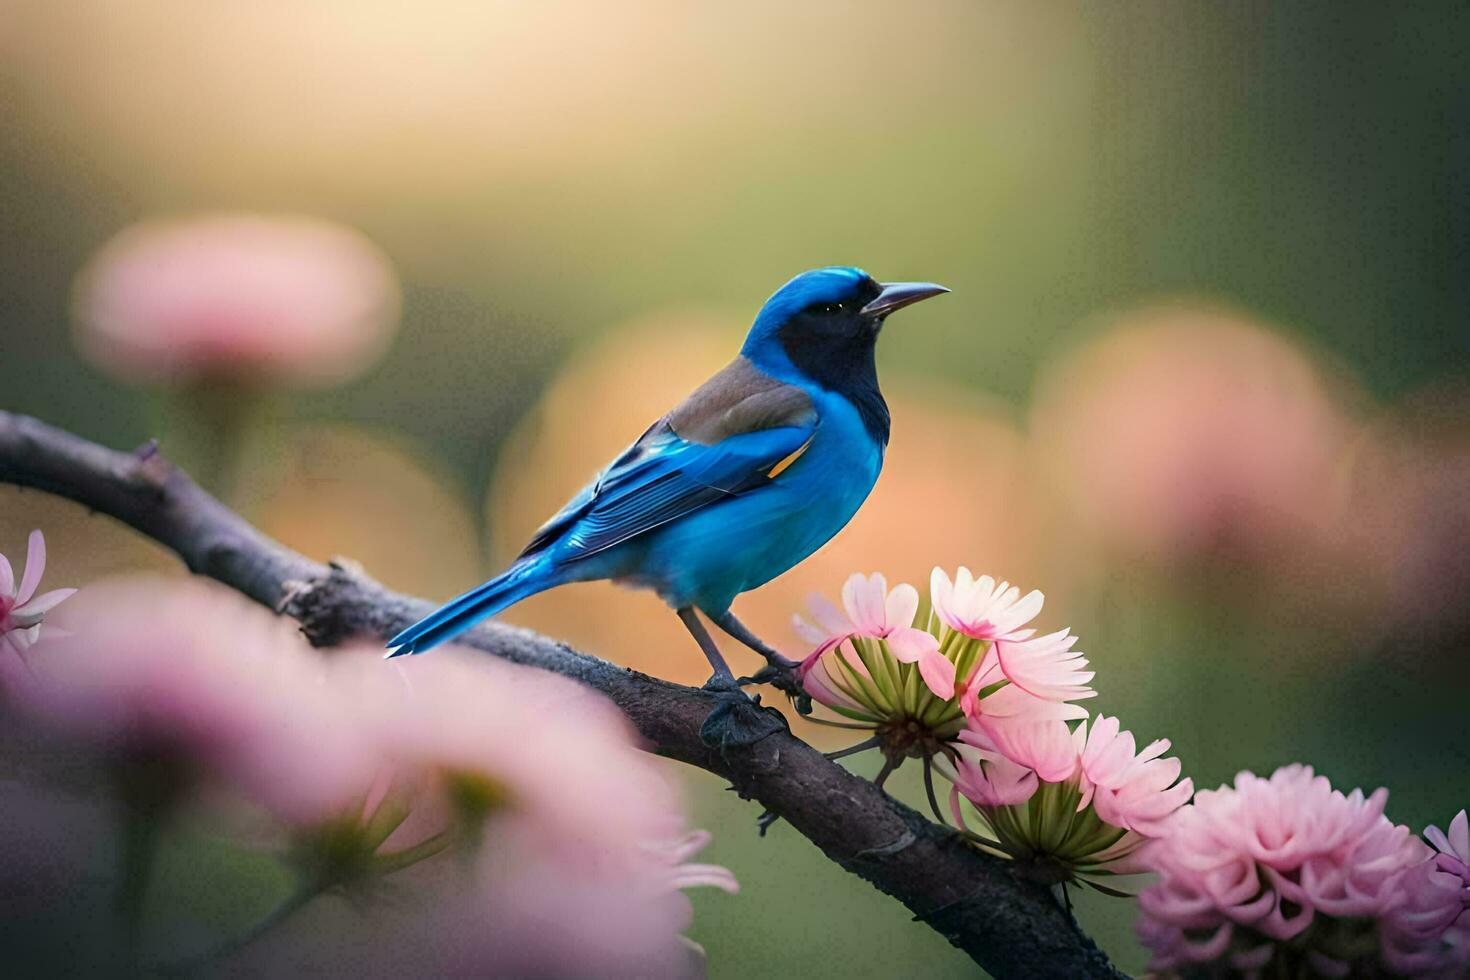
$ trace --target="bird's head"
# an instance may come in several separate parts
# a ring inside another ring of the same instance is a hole
[[[874,344],[888,315],[913,303],[950,291],[944,287],[924,282],[880,283],[859,268],[839,266],[803,272],[776,291],[760,309],[741,353],[758,366],[780,376],[794,369],[802,376],[836,391],[872,376]]]

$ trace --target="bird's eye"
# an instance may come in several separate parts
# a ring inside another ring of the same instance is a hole
[[[842,306],[838,303],[816,303],[810,308],[812,312],[825,315],[832,315],[842,312]]]

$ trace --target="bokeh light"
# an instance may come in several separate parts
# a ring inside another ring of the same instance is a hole
[[[110,239],[79,276],[75,300],[78,343],[85,357],[101,369],[129,381],[154,382],[222,381],[319,385],[339,383],[361,372],[382,353],[398,324],[398,286],[382,254],[361,236],[330,223],[295,217],[244,215],[211,215],[138,224]]]

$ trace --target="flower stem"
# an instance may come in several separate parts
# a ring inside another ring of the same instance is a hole
[[[216,379],[206,379],[174,390],[165,408],[164,443],[171,457],[192,471],[206,489],[227,502],[234,501],[238,495],[242,474],[241,461],[264,428],[265,400],[256,388]]]
[[[264,936],[325,891],[327,887],[320,881],[312,880],[305,883],[286,898],[262,919],[245,932],[201,953],[171,965],[160,968],[160,972],[168,976],[186,976],[237,953]]]
[[[874,748],[881,744],[881,737],[875,736],[847,748],[824,754],[827,759],[833,761]]]
[[[806,721],[828,727],[851,730],[868,731],[873,731],[873,724],[845,723],[817,717],[813,715],[804,717]]]
[[[938,803],[934,787],[932,758],[926,756],[923,761],[923,769],[924,785],[928,801],[936,820],[941,826],[948,827],[948,823],[944,817]]]
[[[377,870],[382,874],[389,874],[406,868],[441,852],[453,843],[454,835],[448,831],[443,831],[416,844],[393,853],[379,856],[376,860]]]
[[[117,906],[124,958],[129,970],[134,972],[141,961],[142,937],[148,893],[152,880],[161,827],[155,814],[128,804],[123,810],[121,832],[121,879],[117,896]]]
[[[873,783],[880,789],[882,789],[887,779],[898,766],[901,762],[901,758],[885,757],[884,764],[875,778]]]

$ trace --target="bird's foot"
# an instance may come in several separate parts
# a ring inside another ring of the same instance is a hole
[[[790,730],[780,711],[761,705],[759,697],[747,695],[733,676],[716,674],[702,688],[718,697],[717,705],[701,726],[700,737],[704,744],[722,751],[732,748],[748,747],[773,734]]]
[[[812,707],[811,697],[803,689],[798,672],[799,663],[778,655],[753,675],[740,678],[737,683],[741,685],[760,684],[769,684],[786,695],[795,706],[799,714],[811,715]]]

